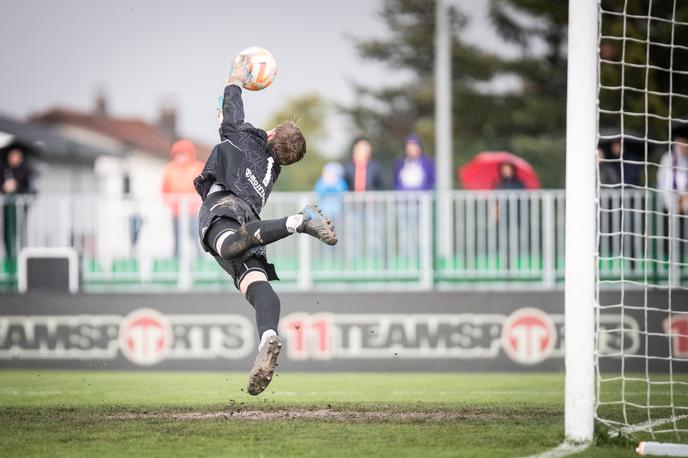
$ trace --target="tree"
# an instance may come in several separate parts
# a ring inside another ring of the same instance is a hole
[[[601,67],[600,82],[602,86],[600,93],[600,109],[613,111],[622,109],[626,113],[622,118],[619,114],[600,112],[600,125],[620,130],[622,119],[626,131],[631,130],[655,140],[668,141],[670,137],[670,119],[688,119],[688,54],[685,50],[688,45],[688,29],[680,24],[672,25],[672,20],[685,24],[688,20],[688,5],[684,2],[652,2],[645,0],[630,1],[625,12],[627,20],[615,13],[624,13],[624,5],[614,1],[604,0],[601,5],[604,10],[601,33],[600,54],[605,63]],[[667,151],[667,144],[660,144],[656,153]],[[643,115],[648,112],[657,116],[647,118]],[[649,38],[655,44],[648,46],[645,42]],[[645,18],[649,15],[656,19],[649,21]],[[645,89],[651,91],[646,98]]]
[[[325,124],[329,107],[325,100],[317,94],[307,94],[289,99],[285,105],[273,114],[267,125],[276,125],[287,120],[295,121],[306,138],[307,150],[304,160],[290,166],[283,167],[275,187],[275,191],[310,191],[320,175],[322,168],[327,161],[321,153],[320,144],[327,134]]]
[[[490,0],[489,15],[496,31],[503,40],[520,48],[520,55],[509,60],[503,67],[505,73],[517,78],[520,84],[520,90],[504,95],[500,102],[502,110],[509,115],[495,120],[496,127],[503,136],[503,143],[512,151],[528,160],[540,174],[543,187],[548,188],[563,187],[565,171],[566,89],[567,71],[568,2],[554,2],[543,0]]]
[[[355,88],[358,94],[358,103],[344,110],[349,116],[358,132],[371,138],[378,157],[384,162],[389,162],[402,151],[401,143],[404,136],[414,132],[419,134],[429,151],[434,150],[434,88],[433,79],[434,55],[435,2],[426,0],[385,0],[379,13],[392,35],[386,39],[359,40],[355,43],[362,58],[379,61],[395,71],[406,71],[409,75],[409,81],[381,88],[374,88],[359,84]],[[458,33],[466,26],[468,18],[452,6],[449,10],[450,31],[452,43],[453,89],[455,102],[454,113],[455,151],[458,160],[463,162],[490,142],[484,139],[484,132],[490,133],[490,120],[495,114],[498,105],[490,94],[483,94],[477,89],[478,83],[489,81],[502,70],[504,62],[496,56],[463,42]]]
[[[566,75],[566,3],[541,1],[506,1],[492,0],[490,14],[503,39],[521,46],[522,55],[514,59],[506,59],[461,41],[460,33],[470,20],[455,7],[449,7],[452,48],[454,164],[460,166],[482,150],[509,150],[528,159],[540,173],[544,187],[559,187],[563,185]],[[384,159],[399,154],[401,138],[412,131],[418,132],[432,152],[434,144],[434,86],[433,82],[435,2],[423,0],[386,0],[380,12],[391,34],[386,40],[360,40],[356,47],[363,58],[379,61],[396,70],[407,70],[411,76],[407,83],[380,89],[356,86],[360,102],[346,110],[358,130],[370,136]],[[518,90],[496,91],[494,81],[501,76],[510,76],[520,81]],[[537,40],[546,43],[546,52],[537,55],[530,51]]]
[[[521,50],[516,57],[507,59],[496,56],[462,42],[459,35],[469,19],[454,7],[449,10],[452,41],[455,164],[460,165],[482,149],[506,149],[526,158],[538,171],[544,187],[560,187],[564,186],[567,69],[568,3],[545,0],[489,0],[489,16],[500,38]],[[617,0],[603,0],[601,56],[605,61],[601,67],[600,108],[613,111],[624,108],[623,127],[653,139],[668,140],[670,119],[688,119],[688,96],[676,93],[688,86],[688,28],[679,25],[688,21],[688,3],[639,0],[624,3]],[[360,102],[346,110],[359,131],[370,136],[384,158],[398,154],[401,138],[412,131],[418,132],[432,151],[434,126],[433,120],[434,90],[432,75],[434,55],[435,2],[424,0],[385,0],[380,13],[390,33],[389,38],[378,40],[360,40],[356,45],[361,57],[381,62],[396,71],[406,70],[410,76],[406,83],[379,89],[357,86]],[[519,83],[516,90],[497,92],[480,84],[508,75]],[[622,118],[618,113],[600,113],[600,126],[620,129]],[[656,44],[648,47],[645,43],[648,37]],[[625,4],[627,9],[625,18],[620,14]],[[682,46],[670,48],[671,41]],[[658,116],[645,117],[646,111]],[[666,152],[666,143],[658,148]],[[652,91],[645,97],[646,88]],[[656,19],[648,21],[648,14]],[[679,23],[672,27],[672,19]],[[623,80],[623,97],[620,88]]]
[[[684,23],[688,20],[688,4],[682,3],[639,0],[624,3],[617,0],[603,0],[601,4],[602,13],[600,49],[600,57],[599,126],[620,132],[623,124],[624,132],[662,141],[669,141],[671,119],[688,119],[688,100],[684,88],[688,87],[688,62],[683,48],[666,46],[672,43],[683,46],[688,45],[688,34],[684,26],[672,26],[672,20]],[[517,119],[539,119],[550,124],[545,127],[558,139],[565,136],[565,93],[566,83],[567,3],[535,0],[490,0],[490,15],[502,38],[521,47],[523,57],[513,62],[511,70],[523,81],[528,104],[516,104],[512,112]],[[560,164],[557,168],[563,185],[564,141],[560,146],[549,153]],[[656,148],[650,144],[648,160],[653,160],[652,155],[666,151],[667,144],[661,144]],[[524,132],[535,132],[520,122],[517,127]],[[538,155],[523,154],[536,165]],[[536,47],[544,50],[537,54],[532,51]],[[656,44],[648,46],[645,42],[649,39]],[[648,15],[656,19],[648,21]],[[618,113],[623,108],[624,116]],[[656,115],[646,117],[645,113]]]

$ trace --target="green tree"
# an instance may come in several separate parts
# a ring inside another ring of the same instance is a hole
[[[504,41],[516,46],[520,51],[516,57],[509,60],[503,67],[504,73],[515,77],[519,83],[519,90],[499,96],[502,113],[508,115],[495,118],[493,127],[501,134],[505,147],[529,161],[539,173],[544,188],[558,188],[564,186],[565,167],[565,132],[566,124],[567,44],[568,2],[554,2],[543,0],[490,0],[489,15],[496,31]]]
[[[619,0],[602,0],[600,56],[599,126],[614,131],[631,133],[661,141],[669,141],[671,120],[688,118],[688,98],[685,93],[688,82],[688,54],[681,47],[688,46],[688,29],[671,22],[688,22],[688,4],[645,0],[626,2]],[[514,149],[535,164],[541,163],[548,170],[557,170],[554,181],[551,173],[543,177],[543,181],[562,186],[564,181],[565,90],[566,84],[567,2],[548,2],[540,0],[490,0],[490,16],[502,38],[521,47],[522,57],[513,61],[510,70],[519,77],[525,89],[509,102],[517,131],[532,135],[524,145],[524,136],[515,131],[511,133]],[[662,143],[656,148],[650,143],[649,156],[666,151],[667,145]],[[548,137],[554,141],[552,150],[548,152],[540,147],[548,143]],[[518,121],[528,119],[540,122],[541,126]],[[548,156],[557,162],[548,164]],[[533,52],[534,47],[542,50],[537,53]]]
[[[452,51],[454,159],[457,168],[482,150],[510,150],[526,158],[535,166],[545,187],[559,187],[563,185],[566,75],[566,61],[565,57],[567,6],[566,2],[493,0],[490,5],[490,15],[503,39],[519,46],[522,53],[515,59],[506,59],[464,42],[459,35],[469,20],[456,6],[449,8]],[[390,69],[407,71],[410,76],[404,84],[382,88],[356,86],[360,102],[346,110],[358,130],[372,138],[379,155],[388,160],[401,152],[400,143],[403,136],[413,131],[418,132],[431,152],[434,148],[434,86],[433,82],[435,2],[424,0],[385,0],[380,13],[390,33],[389,39],[361,40],[356,45],[361,56],[387,65]],[[499,76],[510,76],[519,82],[517,90],[496,91],[494,81]],[[536,54],[532,50],[534,46],[544,47],[545,51]]]
[[[470,20],[455,7],[450,9],[452,43],[455,165],[460,166],[482,149],[506,149],[526,158],[538,170],[544,187],[564,186],[567,64],[568,3],[543,0],[489,0],[489,16],[499,36],[520,51],[514,58],[500,58],[461,41],[459,34]],[[657,152],[666,151],[672,120],[688,119],[688,97],[681,93],[688,85],[688,29],[680,24],[688,22],[688,4],[681,2],[602,0],[600,99],[600,127],[630,130],[659,141]],[[346,110],[358,130],[372,138],[379,155],[388,160],[399,153],[402,136],[417,131],[433,151],[434,107],[433,81],[435,2],[424,0],[384,0],[380,13],[389,31],[389,38],[357,41],[356,45],[361,56],[384,64],[394,71],[406,71],[409,76],[405,83],[382,88],[358,85],[359,102]],[[507,75],[518,82],[516,90],[497,92],[482,84]]]
[[[668,141],[670,137],[671,120],[688,119],[688,53],[685,49],[688,44],[688,28],[679,24],[673,26],[672,21],[685,24],[688,20],[688,5],[684,2],[651,2],[647,0],[639,0],[625,4],[619,1],[603,0],[602,4],[603,16],[600,46],[600,55],[603,60],[600,76],[600,125],[620,130],[622,120],[625,131],[632,130],[643,136],[660,141]],[[659,144],[656,153],[667,151],[667,144]],[[626,113],[623,117],[613,111],[622,110]],[[623,13],[626,6],[626,20],[619,13]],[[646,117],[645,112],[655,116]],[[646,96],[645,89],[651,91]],[[648,21],[647,16],[655,18]],[[653,44],[645,43],[649,39]]]
[[[413,131],[419,134],[430,152],[434,151],[434,84],[433,80],[434,56],[435,2],[426,0],[385,0],[379,13],[390,32],[389,38],[356,41],[356,46],[361,56],[366,59],[379,61],[395,72],[407,72],[408,80],[380,88],[358,84],[355,88],[358,94],[358,103],[344,109],[358,132],[371,138],[378,158],[387,163],[402,152],[402,138]],[[497,100],[490,94],[484,94],[478,88],[478,83],[489,81],[503,69],[504,62],[496,56],[462,41],[458,33],[467,25],[468,18],[455,7],[450,7],[449,15],[452,50],[455,149],[456,163],[461,164],[492,141],[491,118],[495,116],[498,107]]]
[[[321,143],[327,134],[325,124],[329,107],[328,103],[318,94],[307,94],[289,99],[285,105],[273,114],[267,125],[276,125],[281,122],[288,121],[294,121],[303,133],[307,144],[307,152],[303,160],[296,164],[283,167],[275,187],[275,191],[307,191],[311,190],[321,173],[322,167],[327,161],[321,153]]]
[[[676,93],[688,86],[688,61],[682,48],[667,46],[672,43],[684,46],[688,45],[688,28],[672,25],[672,20],[685,23],[688,19],[688,4],[678,2],[674,12],[674,2],[603,0],[601,4],[602,12],[600,50],[600,90],[599,95],[600,127],[620,132],[623,124],[626,133],[632,133],[661,141],[669,141],[671,119],[688,119],[688,97]],[[515,120],[514,127],[520,132],[540,136],[541,142],[531,140],[519,151],[534,164],[541,163],[547,166],[546,154],[557,161],[547,170],[557,170],[556,185],[563,185],[564,142],[549,152],[537,148],[546,137],[563,138],[565,134],[565,92],[566,84],[567,2],[548,2],[540,0],[490,0],[490,15],[502,39],[521,46],[522,58],[513,61],[510,70],[519,76],[524,86],[524,91],[513,98],[511,111]],[[541,122],[541,126],[518,121],[529,119]],[[521,134],[512,131],[512,146]],[[661,145],[656,152],[666,151],[666,145]],[[544,50],[538,53],[532,51],[536,46]],[[545,176],[543,181],[547,182],[552,176]],[[648,46],[648,39],[655,44]],[[648,15],[656,19],[648,21]],[[654,116],[645,117],[644,112]],[[650,145],[650,156],[654,147]]]

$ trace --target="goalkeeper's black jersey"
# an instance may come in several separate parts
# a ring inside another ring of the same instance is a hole
[[[228,85],[224,90],[223,111],[223,120],[219,130],[221,142],[215,146],[202,172],[194,181],[195,188],[204,201],[213,183],[217,183],[243,200],[259,215],[280,172],[272,147],[268,144],[266,132],[245,122],[240,88],[235,85]]]

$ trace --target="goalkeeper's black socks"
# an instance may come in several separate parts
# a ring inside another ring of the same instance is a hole
[[[255,281],[249,285],[246,291],[246,299],[251,303],[255,310],[256,322],[259,337],[262,337],[266,331],[271,330],[276,331],[278,326],[280,313],[280,301],[279,297],[272,288],[269,282],[265,281]]]
[[[269,244],[288,236],[292,233],[287,227],[287,217],[275,220],[251,221],[242,226],[238,227],[236,222],[228,219],[226,222],[222,220],[218,221],[212,225],[209,231],[207,240],[212,243],[212,248],[217,250],[216,244],[218,240],[222,240],[222,244],[217,254],[224,259],[233,259],[238,257],[250,249],[255,247]]]

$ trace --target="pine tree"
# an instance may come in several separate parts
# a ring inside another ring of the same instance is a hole
[[[428,151],[434,151],[434,56],[435,2],[426,0],[384,0],[380,14],[391,34],[388,39],[360,40],[355,44],[362,58],[378,61],[385,64],[392,71],[409,73],[408,81],[387,87],[375,88],[359,84],[356,88],[358,95],[358,104],[343,109],[349,116],[359,133],[371,137],[377,158],[388,163],[401,154],[403,137],[414,132],[420,135]],[[490,142],[484,139],[484,132],[489,133],[489,120],[494,116],[495,100],[491,94],[481,93],[477,88],[477,83],[490,81],[504,67],[504,62],[496,56],[464,42],[460,37],[460,31],[468,24],[468,18],[455,7],[449,7],[449,17],[452,46],[452,59],[455,149],[458,164],[465,161]]]
[[[600,77],[602,88],[600,92],[600,107],[605,110],[624,110],[623,125],[624,131],[654,139],[668,141],[670,137],[671,123],[669,119],[688,119],[688,27],[678,24],[672,26],[672,20],[684,24],[688,21],[688,5],[684,2],[663,2],[639,0],[626,4],[618,1],[604,0],[602,4],[603,14],[600,47],[600,53],[604,63]],[[600,112],[600,125],[620,132],[622,118],[619,114]],[[668,145],[658,145],[654,153],[658,155],[667,150]],[[652,113],[660,117],[644,117],[645,112]],[[625,13],[626,22],[620,13]],[[650,91],[646,98],[645,89]],[[648,20],[648,15],[655,19]]]
[[[521,89],[501,96],[502,113],[509,115],[495,120],[496,128],[503,137],[502,143],[510,150],[528,160],[539,173],[544,188],[558,188],[564,186],[565,164],[565,132],[566,124],[567,44],[568,2],[540,0],[490,0],[489,15],[496,31],[505,42],[515,45],[520,51],[518,56],[510,59],[504,69],[505,73],[517,79]]]
[[[489,15],[496,31],[505,42],[516,46],[520,51],[516,57],[508,58],[499,57],[463,42],[459,36],[469,19],[454,7],[449,10],[452,40],[455,166],[460,166],[482,149],[505,149],[526,158],[539,173],[544,187],[563,187],[565,166],[566,91],[568,2],[545,0],[489,0]],[[624,128],[650,138],[668,140],[671,122],[661,118],[688,119],[688,97],[681,96],[688,84],[688,28],[680,24],[688,21],[688,3],[676,2],[602,0],[602,9],[608,11],[627,14],[624,27],[624,16],[604,13],[600,54],[608,63],[602,65],[601,81],[600,105],[603,109],[619,110],[623,99]],[[406,84],[383,88],[357,87],[360,102],[346,110],[357,128],[372,138],[380,156],[388,158],[400,154],[402,137],[412,131],[418,132],[432,152],[434,104],[433,81],[435,2],[424,0],[385,0],[380,13],[391,35],[387,40],[359,40],[357,47],[362,57],[381,62],[394,71],[407,71],[410,76]],[[506,75],[518,82],[518,89],[499,93],[480,85]],[[600,114],[600,126],[619,130],[621,117],[617,114]],[[647,119],[641,115],[647,111],[660,115]],[[666,151],[666,145],[659,145],[655,154]],[[622,98],[619,92],[622,81],[625,89]],[[672,19],[678,22],[672,34]],[[649,46],[645,43],[648,38],[656,44]],[[628,39],[609,39],[624,36]],[[652,91],[645,97],[645,89]]]

